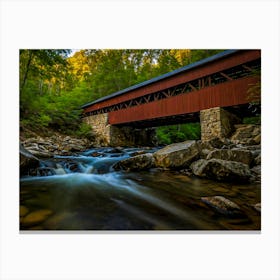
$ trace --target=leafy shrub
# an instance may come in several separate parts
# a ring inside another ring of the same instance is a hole
[[[157,128],[156,133],[159,144],[167,144],[176,143],[188,140],[195,140],[200,139],[200,134],[201,132],[199,123],[188,123],[188,124],[165,126]]]
[[[89,125],[85,123],[81,123],[79,128],[80,129],[76,131],[76,135],[80,137],[92,138],[93,136],[92,127]]]
[[[50,116],[43,114],[39,117],[39,124],[45,127],[47,127],[49,124],[51,120]]]
[[[260,125],[261,123],[261,116],[255,116],[253,117],[247,117],[243,119],[243,123],[246,124],[255,124]]]
[[[160,128],[159,127],[156,131],[156,136],[159,143],[160,144],[166,144],[168,145],[172,143],[172,142],[169,135],[168,136],[168,132],[167,134],[164,129]]]

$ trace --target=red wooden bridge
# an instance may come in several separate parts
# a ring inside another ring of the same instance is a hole
[[[215,107],[230,107],[244,104],[248,104],[247,91],[249,86],[257,81],[257,77],[254,74],[255,70],[259,70],[261,66],[261,50],[227,50],[216,55],[152,79],[117,92],[94,101],[83,106],[85,116],[89,116],[108,113],[108,122],[112,125],[127,125],[137,127],[144,127],[164,125],[174,123],[186,122],[191,119],[199,118],[199,112],[203,110]]]

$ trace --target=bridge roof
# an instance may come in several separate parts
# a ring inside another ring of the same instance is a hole
[[[187,65],[172,71],[159,76],[155,77],[151,79],[140,83],[121,90],[88,103],[84,104],[81,108],[86,108],[92,105],[121,95],[139,88],[144,87],[148,85],[162,80],[173,76],[183,72],[191,70],[195,68],[214,61],[220,59],[237,52],[241,50],[227,50],[225,51],[217,54],[201,60]]]

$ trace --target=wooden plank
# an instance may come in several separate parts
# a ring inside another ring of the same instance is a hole
[[[127,123],[135,121],[147,120],[165,117],[198,112],[205,109],[216,107],[224,107],[245,104],[249,102],[247,95],[247,90],[249,86],[257,81],[257,78],[253,77],[245,77],[245,78],[234,80],[204,88],[198,91],[193,91],[187,94],[178,95],[168,98],[132,107],[122,110],[109,113],[109,124],[118,124]]]

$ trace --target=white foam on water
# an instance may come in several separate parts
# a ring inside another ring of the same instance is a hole
[[[65,170],[61,167],[60,168],[54,169],[55,174],[57,175],[61,175],[66,174]]]

